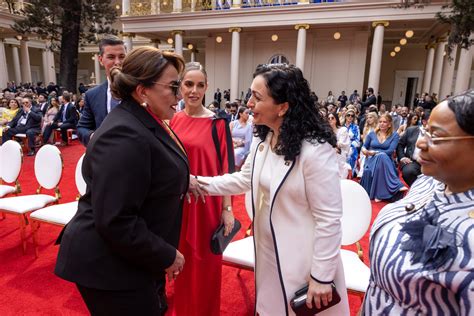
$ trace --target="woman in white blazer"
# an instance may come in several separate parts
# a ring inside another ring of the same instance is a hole
[[[198,181],[205,192],[212,195],[232,195],[251,191],[253,212],[255,249],[256,311],[260,316],[275,315],[295,315],[289,304],[296,291],[309,283],[307,306],[327,305],[331,298],[331,282],[335,283],[342,302],[317,315],[349,315],[349,310],[342,263],[340,257],[342,204],[336,154],[333,148],[336,144],[336,138],[329,125],[316,110],[310,97],[310,89],[300,70],[292,65],[262,65],[257,68],[251,88],[252,95],[247,104],[254,114],[255,134],[250,153],[240,172],[216,177],[199,177]]]

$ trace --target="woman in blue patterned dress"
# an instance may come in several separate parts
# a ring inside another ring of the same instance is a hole
[[[364,315],[474,315],[474,166],[472,159],[474,152],[474,90],[470,90],[460,95],[449,98],[433,109],[426,131],[417,144],[420,151],[419,160],[424,176],[420,176],[414,184],[405,198],[382,209],[373,225],[370,240],[371,276],[362,309]]]
[[[351,143],[350,148],[350,152],[347,161],[350,165],[353,171],[358,157],[358,149],[360,146],[360,131],[358,126],[355,122],[356,118],[356,113],[351,107],[345,112],[344,127],[346,128],[350,138]]]
[[[361,151],[367,157],[364,166],[364,171],[360,183],[369,195],[370,199],[375,199],[377,202],[381,200],[390,200],[401,196],[400,189],[405,189],[399,178],[398,172],[395,166],[392,156],[398,144],[399,136],[393,129],[393,124],[391,115],[387,113],[381,115],[379,119],[378,126],[375,130],[370,132],[367,136]]]

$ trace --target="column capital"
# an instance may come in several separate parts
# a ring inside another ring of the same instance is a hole
[[[173,30],[171,33],[172,36],[179,35],[184,35],[185,32],[182,30]]]
[[[17,35],[16,34],[15,39],[17,39],[19,41],[23,41],[25,42],[29,40],[27,36]]]
[[[242,28],[240,27],[231,27],[231,29],[230,27],[228,31],[231,33],[236,32],[240,33],[241,31],[242,33]]]
[[[294,28],[295,28],[295,30],[303,29],[308,30],[310,26],[308,25],[310,24],[296,24]]]
[[[443,37],[440,37],[436,39],[436,43],[448,42],[447,41],[447,37],[445,36],[441,36]]]
[[[436,43],[430,43],[426,45],[425,48],[427,50],[431,49],[435,49],[436,47]]]
[[[381,26],[387,27],[389,26],[389,22],[387,21],[373,21],[372,23],[372,27],[374,28],[378,26],[379,25],[383,25]]]

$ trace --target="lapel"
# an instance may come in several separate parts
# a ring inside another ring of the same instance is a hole
[[[100,86],[100,90],[97,95],[98,100],[97,104],[101,104],[104,106],[99,106],[99,108],[98,110],[102,112],[102,116],[104,119],[107,115],[108,114],[107,109],[107,96],[108,84],[108,80],[107,80]]]
[[[123,101],[117,107],[122,107],[133,115],[146,127],[151,130],[155,137],[161,142],[178,155],[185,163],[189,168],[188,164],[188,160],[186,156],[176,143],[171,137],[164,129],[144,108],[134,101],[127,100],[129,101]],[[175,135],[177,140],[179,140],[175,133]]]

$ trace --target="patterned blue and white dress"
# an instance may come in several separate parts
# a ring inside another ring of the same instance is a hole
[[[369,287],[366,293],[363,305],[363,314],[371,315],[474,315],[474,189],[462,193],[452,194],[445,194],[445,185],[428,176],[420,176],[413,185],[408,195],[402,200],[388,205],[381,210],[372,227],[370,239],[370,262],[371,274]],[[415,208],[410,212],[406,211],[411,207]]]

